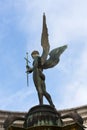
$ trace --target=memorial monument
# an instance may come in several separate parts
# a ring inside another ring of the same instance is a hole
[[[46,17],[44,13],[43,15],[43,25],[41,39],[41,45],[43,49],[42,55],[40,56],[38,51],[36,50],[34,50],[31,54],[31,55],[33,59],[33,65],[31,68],[28,64],[29,60],[28,59],[28,54],[27,52],[26,63],[26,70],[27,76],[29,75],[27,74],[33,73],[33,81],[36,88],[39,101],[39,104],[38,104],[30,109],[29,110],[26,115],[26,116],[19,119],[19,117],[8,117],[4,124],[5,129],[15,130],[19,129],[38,130],[83,130],[84,128],[83,124],[83,120],[79,114],[75,111],[73,113],[69,113],[65,115],[61,116],[61,115],[55,107],[55,106],[53,102],[50,94],[46,91],[46,86],[47,88],[45,81],[45,75],[43,74],[43,70],[51,68],[55,66],[59,63],[61,54],[66,50],[67,46],[68,45],[66,45],[59,47],[56,48],[50,51],[50,46],[48,36],[48,31],[46,23]],[[13,127],[11,126],[12,124],[15,120],[24,120],[24,123],[23,128]],[[73,124],[69,124],[65,126],[64,125],[62,119],[64,119],[65,118],[72,118],[74,122]],[[44,104],[43,97],[45,97],[49,103],[49,105]],[[27,85],[28,83],[28,78],[27,79]]]

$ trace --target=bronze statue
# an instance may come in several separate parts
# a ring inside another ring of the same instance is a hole
[[[58,64],[60,55],[64,52],[67,47],[67,45],[62,46],[54,49],[50,52],[49,53],[50,47],[48,37],[48,32],[46,24],[46,17],[44,13],[43,16],[43,26],[41,40],[41,45],[43,49],[43,52],[41,56],[39,56],[39,52],[35,50],[33,51],[31,55],[34,60],[33,62],[33,66],[32,68],[28,65],[26,65],[27,71],[28,74],[32,72],[33,72],[33,79],[36,89],[38,93],[38,96],[40,105],[44,104],[43,103],[43,96],[45,96],[48,101],[50,105],[54,107],[54,105],[51,98],[50,94],[46,91],[45,79],[45,75],[43,73],[43,69],[46,69],[51,68]],[[48,56],[49,54],[49,58],[47,58]]]

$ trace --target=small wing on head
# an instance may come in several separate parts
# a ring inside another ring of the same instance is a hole
[[[43,49],[43,52],[41,58],[41,64],[43,65],[45,62],[49,53],[50,46],[49,43],[48,36],[48,32],[46,22],[46,17],[44,13],[43,15],[43,26],[41,40],[41,45]]]
[[[43,68],[44,69],[52,68],[53,67],[57,65],[58,64],[60,55],[64,52],[67,47],[67,45],[65,45],[60,47],[59,47],[52,50],[49,54],[50,56],[48,60],[44,63]]]

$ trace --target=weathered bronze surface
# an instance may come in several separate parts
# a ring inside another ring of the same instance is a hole
[[[55,108],[54,108],[49,105],[38,105],[36,106],[35,106],[29,110],[29,111],[26,116],[26,119],[24,123],[24,128],[27,128],[33,126],[43,126],[47,125],[52,126],[62,126],[63,124],[62,120],[61,119],[60,115]]]
[[[33,63],[33,67],[32,68],[28,65],[26,66],[27,70],[27,72],[29,75],[32,71],[33,73],[33,79],[38,95],[39,100],[39,104],[42,105],[43,103],[43,96],[45,96],[45,97],[48,101],[50,105],[54,107],[54,105],[51,98],[50,94],[46,91],[45,76],[43,73],[43,69],[46,69],[51,68],[58,64],[59,62],[60,55],[64,52],[67,47],[67,45],[66,45],[56,48],[49,52],[50,48],[48,37],[48,32],[46,24],[46,17],[44,13],[43,18],[43,26],[41,40],[41,45],[43,49],[42,55],[40,56],[39,57],[39,52],[36,50],[33,51],[32,54],[31,53],[33,59],[34,59]],[[48,57],[49,54],[49,59]]]
[[[55,126],[39,126],[31,127],[26,129],[24,128],[16,127],[12,126],[8,128],[10,129],[7,130],[83,130],[78,124],[74,123],[73,124],[64,126],[63,127]]]

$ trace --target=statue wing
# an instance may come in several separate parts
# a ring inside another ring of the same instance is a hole
[[[67,47],[67,45],[66,45],[59,47],[52,50],[49,54],[49,56],[50,56],[48,60],[47,59],[43,66],[43,69],[46,69],[51,68],[57,65],[59,61],[60,55],[64,52]]]
[[[43,26],[41,40],[41,45],[43,49],[43,52],[41,58],[41,64],[43,65],[45,62],[49,53],[50,45],[49,44],[48,35],[48,31],[46,23],[46,17],[44,13],[43,15]]]

